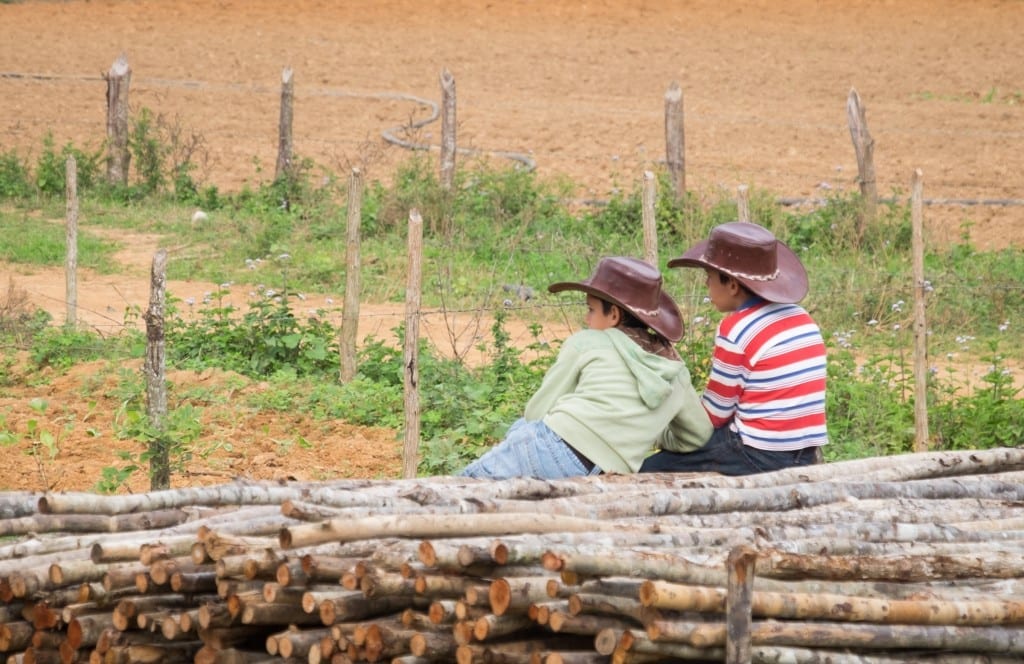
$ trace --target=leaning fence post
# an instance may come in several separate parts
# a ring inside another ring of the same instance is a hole
[[[66,326],[70,328],[75,327],[77,323],[77,254],[78,246],[77,239],[79,204],[77,193],[77,163],[74,155],[69,155],[66,160],[66,257],[65,262],[66,284]]]
[[[412,209],[409,214],[408,237],[408,274],[406,294],[405,325],[405,333],[403,360],[404,372],[404,404],[405,426],[403,454],[403,478],[416,478],[419,458],[419,440],[420,432],[418,351],[421,291],[422,235],[422,219],[418,210]]]
[[[685,145],[683,99],[682,91],[678,83],[673,81],[665,95],[665,123],[666,145],[666,161],[673,193],[677,201],[682,199],[686,191],[685,160]]]
[[[456,160],[457,143],[456,138],[456,92],[454,76],[445,68],[440,77],[442,93],[442,113],[440,171],[440,181],[443,189],[450,189],[453,184]]]
[[[927,401],[927,343],[926,298],[927,292],[924,271],[923,210],[923,172],[919,169],[915,169],[912,179],[911,214],[912,228],[912,259],[914,306],[914,360],[915,394],[914,408],[915,420],[915,437],[914,448],[917,453],[930,449]]]
[[[653,266],[658,266],[658,245],[656,215],[656,181],[653,173],[649,171],[644,171],[643,176],[642,211],[642,220],[644,239],[644,259]]]
[[[108,146],[107,169],[107,179],[110,184],[123,185],[127,183],[130,162],[129,139],[129,91],[131,71],[125,55],[121,54],[113,64],[105,78],[107,82],[107,136]]]
[[[164,324],[167,251],[161,248],[155,255],[152,264],[150,298],[149,306],[144,318],[146,325],[147,342],[143,373],[146,380],[147,414],[150,427],[157,433],[154,440],[149,444],[151,490],[168,489],[170,485],[169,443],[164,434],[164,422],[167,411],[167,391],[165,375],[165,347]]]
[[[858,167],[858,179],[862,201],[862,208],[859,217],[860,226],[857,230],[858,242],[862,239],[867,225],[875,220],[877,213],[878,196],[873,158],[874,141],[869,132],[866,121],[866,110],[862,104],[859,96],[855,89],[851,89],[848,96],[847,107],[848,121],[851,137],[855,150]]]
[[[727,586],[726,607],[727,631],[725,663],[730,664],[746,664],[750,662],[752,653],[751,644],[752,607],[755,562],[757,557],[757,552],[749,546],[741,545],[731,549],[727,559]]]
[[[749,194],[748,185],[742,184],[737,187],[737,220],[743,222],[750,222]]]
[[[342,382],[349,382],[354,378],[356,371],[356,351],[361,289],[361,255],[360,242],[361,208],[363,185],[361,171],[357,168],[353,168],[350,178],[348,196],[347,229],[346,281],[342,320],[340,344],[341,367],[340,378]]]
[[[274,179],[278,180],[290,174],[293,155],[293,141],[292,137],[294,84],[293,79],[293,70],[287,66],[282,73],[282,80],[279,121],[279,145]]]

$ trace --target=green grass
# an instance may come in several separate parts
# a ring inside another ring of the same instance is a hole
[[[65,264],[67,249],[66,231],[62,220],[54,220],[23,209],[10,209],[0,208],[0,260],[19,264],[49,266],[61,266]],[[77,262],[79,266],[93,269],[105,273],[116,272],[119,268],[111,258],[118,248],[117,243],[94,235],[80,225],[77,240]]]
[[[344,293],[345,282],[347,187],[332,175],[303,161],[289,179],[226,195],[181,177],[190,170],[178,163],[176,174],[150,171],[144,180],[115,189],[97,183],[82,192],[79,264],[110,272],[116,244],[98,232],[153,233],[173,252],[167,275],[249,287],[261,293],[248,311],[222,310],[216,297],[187,320],[170,311],[167,357],[173,366],[196,368],[217,366],[269,381],[266,390],[247,398],[252,406],[401,428],[401,354],[374,340],[361,351],[359,376],[348,385],[337,384],[337,332],[319,319],[296,315],[297,299],[279,300],[279,293]],[[586,277],[601,255],[643,253],[640,191],[622,191],[600,206],[578,209],[567,203],[567,184],[542,180],[532,173],[478,162],[464,164],[451,191],[442,190],[430,159],[414,155],[388,183],[368,182],[362,206],[362,300],[369,302],[401,302],[405,294],[407,213],[417,207],[424,217],[423,307],[487,312],[498,321],[481,345],[493,362],[471,369],[424,346],[421,366],[424,454],[421,472],[450,472],[499,438],[538,384],[555,347],[547,347],[536,364],[523,364],[507,343],[503,323],[510,315],[561,317],[567,300],[546,293],[549,282]],[[911,273],[909,208],[899,202],[886,205],[862,235],[857,232],[858,197],[839,195],[809,213],[779,208],[771,191],[750,191],[751,214],[799,253],[811,277],[811,292],[804,304],[819,323],[830,347],[828,411],[832,441],[825,456],[835,459],[909,451],[913,436],[913,281]],[[1018,250],[980,251],[965,240],[951,247],[932,247],[926,256],[928,345],[933,364],[928,396],[935,442],[946,449],[1012,444],[1021,440],[1024,412],[1009,369],[1021,366],[1024,354],[1016,340],[1024,311],[1024,258]],[[34,184],[38,179],[17,155],[7,154],[0,170],[0,259],[30,264],[59,265],[64,256],[63,198]],[[675,202],[662,180],[657,209],[661,264],[736,214],[735,203],[725,196],[696,191]],[[717,314],[704,300],[703,274],[696,270],[667,270],[664,283],[683,308],[688,331],[680,346],[698,388],[705,380]],[[6,312],[0,301],[0,336],[31,348],[47,362],[74,361],[78,347],[137,356],[138,343],[101,344],[70,331],[41,333],[37,320],[24,312]],[[957,366],[991,366],[979,384],[968,382]],[[205,221],[192,221],[197,207],[207,212]]]

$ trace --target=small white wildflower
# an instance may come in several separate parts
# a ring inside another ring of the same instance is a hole
[[[868,321],[867,325],[871,326],[875,326],[878,324],[878,320],[872,318],[872,319]]]
[[[955,358],[956,356],[956,354],[952,352],[947,352],[946,357],[949,360],[951,360]]]
[[[892,329],[895,331],[897,331],[901,329],[901,325],[897,323],[898,324],[894,324]]]
[[[291,256],[287,253],[283,253],[278,256],[278,260],[281,261],[285,261],[290,260]]]
[[[269,298],[274,298],[277,293],[278,292],[274,289],[267,289],[265,293],[265,295]]]
[[[301,293],[297,293],[296,295],[299,300],[301,301],[305,301],[307,299],[306,298],[305,294]]]
[[[1009,326],[1009,321],[1005,321],[997,327],[1000,332],[1006,332]]]
[[[891,305],[891,310],[894,312],[901,312],[904,304],[905,304],[903,300],[900,300],[895,303]]]
[[[224,289],[228,289],[232,285],[231,282],[224,282],[219,285],[219,288]]]
[[[191,297],[187,297],[185,301],[187,305],[191,307],[195,305],[195,298]]]
[[[334,302],[333,298],[328,297],[325,301],[327,305],[328,304],[333,304]]]
[[[932,284],[929,280],[925,280],[923,283],[923,288],[926,293],[930,293],[934,291],[934,288]]]
[[[704,296],[702,300],[703,305],[704,304],[708,304],[711,302],[709,297],[708,296]]]
[[[693,320],[694,325],[699,325],[703,323],[705,321],[705,317],[703,316],[696,316]]]

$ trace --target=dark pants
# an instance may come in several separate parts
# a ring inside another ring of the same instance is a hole
[[[693,452],[683,453],[660,451],[645,459],[639,472],[715,472],[730,476],[748,475],[777,470],[790,467],[811,465],[820,462],[820,448],[812,447],[794,451],[766,451],[744,445],[738,433],[732,432],[727,426],[715,430],[705,446]]]

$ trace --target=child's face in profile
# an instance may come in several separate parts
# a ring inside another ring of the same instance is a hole
[[[723,284],[719,271],[705,268],[706,282],[709,298],[713,306],[720,312],[728,312],[736,310],[742,305],[746,295],[735,279],[729,278]]]
[[[595,296],[588,295],[586,300],[587,312],[585,316],[585,323],[588,328],[596,330],[602,330],[615,327],[619,321],[620,314],[617,306],[611,305],[607,314],[604,311],[603,301]]]

